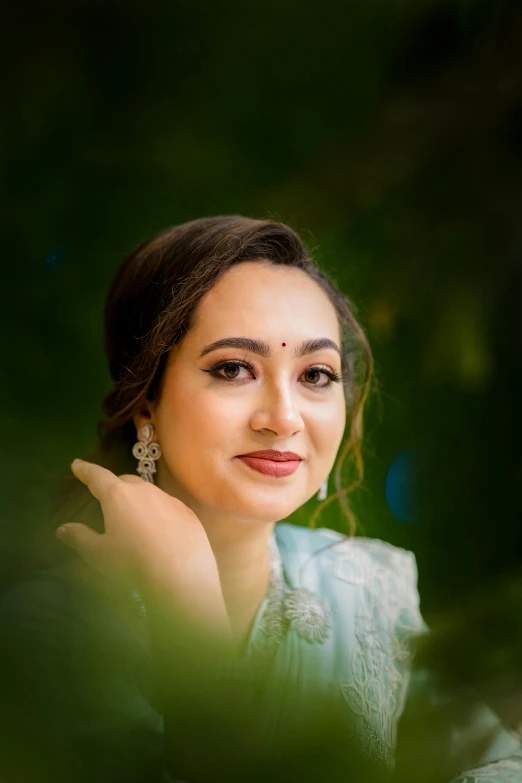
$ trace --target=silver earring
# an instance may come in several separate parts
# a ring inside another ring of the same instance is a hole
[[[328,485],[328,477],[321,485],[321,486],[317,495],[317,500],[321,501],[326,499],[327,497]]]
[[[133,445],[132,454],[138,461],[137,472],[147,482],[154,484],[153,474],[157,471],[155,463],[161,456],[161,450],[158,443],[152,442],[155,434],[152,424],[145,424],[140,428],[138,436],[139,440]]]

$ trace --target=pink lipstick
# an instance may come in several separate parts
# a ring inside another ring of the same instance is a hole
[[[241,461],[253,470],[272,477],[281,478],[290,475],[296,471],[302,459],[300,456],[292,452],[280,452],[272,450],[263,450],[254,452],[244,455],[237,456]]]

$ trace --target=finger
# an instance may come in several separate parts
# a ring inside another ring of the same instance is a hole
[[[140,476],[132,474],[124,474],[119,476],[119,479],[127,483],[142,483],[140,484],[146,483]]]
[[[87,486],[93,496],[101,502],[102,498],[110,487],[119,482],[120,480],[113,472],[95,463],[89,462],[79,459],[75,459],[71,465],[71,470],[78,479]]]
[[[77,551],[83,558],[87,560],[89,555],[94,549],[98,541],[103,534],[97,533],[87,526],[81,523],[68,523],[57,529],[56,534],[60,541],[69,547]]]

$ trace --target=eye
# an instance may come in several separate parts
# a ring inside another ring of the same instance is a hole
[[[243,367],[253,373],[253,367],[246,362],[234,361],[227,361],[225,362],[221,362],[204,371],[207,372],[218,379],[231,382],[238,380],[238,376],[236,372],[237,369]],[[234,377],[220,374],[222,371],[226,373],[232,373]],[[243,380],[241,377],[239,380]]]
[[[326,367],[316,366],[318,367],[313,367],[306,370],[302,375],[311,375],[316,377],[322,374],[327,376],[328,382],[320,384],[312,382],[311,381],[311,385],[319,388],[323,388],[331,385],[332,382],[339,383],[343,378],[337,373],[332,371]]]
[[[241,381],[245,378],[238,378],[239,368],[245,368],[254,375],[254,368],[248,363],[244,361],[224,361],[216,364],[204,371],[216,378],[228,382]],[[325,375],[329,380],[325,383],[318,383],[313,380],[306,381],[307,384],[316,388],[324,388],[329,386],[333,383],[337,383],[342,380],[342,376],[326,367],[322,366],[316,366],[307,369],[302,375],[318,379],[319,375]]]

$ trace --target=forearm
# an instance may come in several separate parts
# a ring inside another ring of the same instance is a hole
[[[218,756],[223,764],[225,748],[221,737],[224,725],[230,718],[230,709],[237,716],[239,709],[237,685],[223,677],[223,673],[237,658],[224,600],[214,584],[207,584],[207,594],[195,590],[192,601],[183,599],[171,587],[168,580],[160,580],[156,571],[156,578],[145,588],[143,593],[147,608],[147,619],[156,680],[155,685],[164,719],[164,742],[165,768],[173,779],[209,783],[215,770],[221,766],[215,762]]]
[[[182,568],[171,555],[171,547],[167,545],[160,551],[149,552],[146,558],[140,564],[137,575],[138,585],[147,605],[156,616],[163,616],[170,622],[181,623],[193,629],[194,633],[214,638],[215,643],[232,651],[234,647],[232,631],[222,591],[218,568],[211,551],[205,551],[184,563]]]

